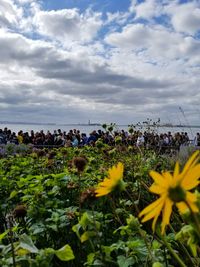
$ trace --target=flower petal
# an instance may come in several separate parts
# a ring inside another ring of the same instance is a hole
[[[97,197],[103,196],[109,194],[111,190],[110,190],[107,188],[100,188],[95,190],[96,196]]]
[[[157,194],[161,194],[167,191],[166,190],[166,189],[162,187],[161,186],[154,183],[154,184],[151,185],[149,189],[150,192]]]
[[[180,214],[182,214],[186,213],[188,209],[187,205],[183,202],[178,202],[180,203],[176,203],[176,205],[178,209]]]
[[[194,202],[192,203],[197,202],[197,195],[195,193],[187,192],[186,195],[186,201],[192,202]]]
[[[174,180],[172,175],[168,172],[166,171],[167,172],[163,172],[162,174],[165,180],[166,183],[167,181],[167,185],[170,186],[172,183],[173,185]]]
[[[200,176],[200,164],[197,165],[190,170],[188,170],[187,174],[183,178],[181,182],[181,186],[186,190],[190,190],[196,187],[200,182],[199,180]]]
[[[157,210],[156,209],[162,202],[163,204],[164,199],[163,195],[162,197],[161,197],[149,205],[140,212],[139,217],[141,217],[147,214],[153,210]]]
[[[173,176],[174,178],[178,176],[179,175],[180,165],[179,167],[179,162],[176,162],[174,170],[174,175]]]
[[[118,166],[113,166],[113,167],[109,169],[108,174],[109,172],[109,178],[116,180],[118,180],[122,179],[123,176],[124,166],[120,161],[117,165]]]
[[[157,214],[154,218],[152,225],[152,229],[154,233],[155,231],[156,223],[159,216],[159,214]]]
[[[145,222],[153,218],[154,217],[158,217],[161,212],[162,209],[164,204],[164,200],[155,208],[157,209],[153,209],[148,213],[146,214],[142,220],[142,222]]]
[[[123,177],[124,165],[120,162],[115,166],[111,167],[108,171],[108,177],[104,178],[104,180],[98,184],[98,186],[96,190],[95,189],[96,197],[98,197],[103,196],[108,194],[113,191]]]
[[[149,175],[150,173],[150,175],[153,179],[155,183],[163,187],[165,187],[166,183],[166,182],[163,176],[159,173],[155,171],[150,171]]]
[[[197,197],[194,193],[188,192],[186,194],[186,200],[188,204],[192,210],[194,212],[198,212],[199,210],[196,204],[197,200]]]
[[[166,198],[164,207],[162,220],[161,229],[161,233],[164,234],[165,229],[166,225],[168,225],[170,221],[170,218],[172,210],[173,202],[168,198]]]
[[[199,212],[199,210],[195,202],[197,201],[197,197],[194,193],[188,192],[186,194],[186,201],[194,213],[195,212]],[[185,202],[179,202],[181,203],[176,203],[177,208],[179,209],[179,213],[183,214],[189,211],[189,207],[187,206]]]
[[[199,159],[199,151],[197,151],[199,150],[195,151],[186,163],[182,172],[183,175],[185,175],[189,169],[194,167],[198,161]]]

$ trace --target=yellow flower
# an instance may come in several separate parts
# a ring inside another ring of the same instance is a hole
[[[178,161],[176,163],[173,175],[169,172],[164,172],[161,174],[155,171],[150,171],[150,176],[153,178],[154,182],[148,191],[160,195],[160,198],[159,198],[144,209],[139,215],[139,217],[143,216],[142,222],[145,222],[151,219],[153,219],[152,227],[154,232],[157,220],[162,211],[162,218],[161,229],[162,235],[165,231],[165,227],[169,224],[173,205],[175,204],[178,209],[180,214],[184,213],[188,210],[188,206],[194,212],[198,212],[199,210],[196,204],[197,196],[189,191],[193,189],[200,183],[199,179],[200,175],[200,164],[197,164],[199,157],[199,151],[195,151],[186,163],[181,173],[180,170]]]
[[[124,188],[123,177],[124,165],[120,162],[116,165],[118,166],[114,166],[108,170],[108,177],[106,177],[103,181],[99,183],[97,189],[95,190],[96,196],[96,197],[100,197],[108,194],[114,190],[117,187],[123,186]]]

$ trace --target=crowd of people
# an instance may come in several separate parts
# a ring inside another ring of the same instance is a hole
[[[101,140],[102,142],[112,146],[120,143],[126,145],[131,145],[139,147],[151,148],[161,148],[172,147],[176,149],[179,149],[181,145],[187,145],[191,144],[196,146],[200,146],[200,133],[197,133],[194,140],[190,140],[187,132],[179,132],[172,134],[171,132],[158,134],[158,133],[151,131],[152,132],[146,131],[142,132],[138,130],[135,130],[130,132],[123,130],[116,130],[111,131],[103,130],[94,130],[88,136],[86,133],[82,133],[77,129],[72,129],[67,132],[60,129],[54,130],[52,134],[49,130],[45,133],[43,130],[36,132],[33,131],[29,132],[23,132],[22,130],[17,133],[13,132],[9,128],[0,129],[0,144],[2,145],[11,143],[14,144],[30,144],[36,147],[58,147],[63,146],[68,147],[72,146],[73,147],[83,146],[86,145],[95,146],[97,140]]]

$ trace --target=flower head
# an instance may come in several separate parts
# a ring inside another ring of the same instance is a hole
[[[21,204],[22,205],[17,205],[14,210],[13,214],[15,218],[24,218],[26,216],[27,212],[27,207],[26,206]]]
[[[123,177],[124,165],[120,162],[116,165],[118,166],[114,166],[108,170],[108,177],[106,177],[103,181],[99,183],[97,189],[95,190],[96,196],[96,197],[100,197],[108,194],[118,187],[122,189],[123,189],[125,185],[123,181]]]
[[[96,188],[89,188],[87,189],[81,193],[80,199],[80,203],[82,204],[86,202],[86,204],[89,203],[93,202],[96,198],[95,189]]]
[[[198,212],[199,210],[196,204],[197,198],[195,194],[189,191],[193,189],[200,183],[199,179],[200,177],[200,164],[197,164],[199,157],[199,151],[195,151],[186,163],[181,173],[180,171],[179,162],[176,163],[173,175],[169,172],[164,172],[161,174],[155,171],[150,171],[150,176],[153,178],[154,182],[148,191],[160,195],[158,199],[145,208],[139,215],[139,217],[143,217],[142,222],[145,222],[153,218],[153,222],[152,226],[154,232],[155,226],[158,218],[162,211],[162,218],[161,229],[162,235],[165,231],[165,227],[169,224],[173,205],[175,204],[178,209],[180,214],[184,213],[189,209],[193,212]]]
[[[79,157],[81,156],[73,158],[73,163],[76,168],[77,168],[78,172],[83,172],[85,168],[85,167],[87,164],[87,159],[84,157]]]

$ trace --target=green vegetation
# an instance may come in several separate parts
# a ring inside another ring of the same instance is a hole
[[[0,160],[0,266],[24,267],[28,266],[35,267],[68,266],[72,267],[93,266],[117,266],[121,267],[138,266],[151,266],[155,267],[168,266],[200,266],[200,252],[198,232],[198,214],[192,214],[188,212],[182,217],[174,207],[171,219],[171,224],[167,227],[165,236],[161,234],[160,225],[161,215],[158,219],[156,230],[152,232],[151,221],[142,224],[138,216],[142,210],[157,198],[148,191],[153,181],[149,174],[150,169],[160,172],[174,169],[175,159],[157,155],[153,152],[147,151],[140,153],[132,147],[124,147],[119,144],[112,148],[98,141],[96,147],[70,148],[65,148],[50,150],[36,150],[32,152],[25,148],[12,156],[10,152]],[[120,161],[124,166],[123,180],[126,184],[126,189],[122,191],[115,191],[98,199],[95,194],[95,187],[108,175],[108,170]],[[200,201],[196,204],[200,207]]]

